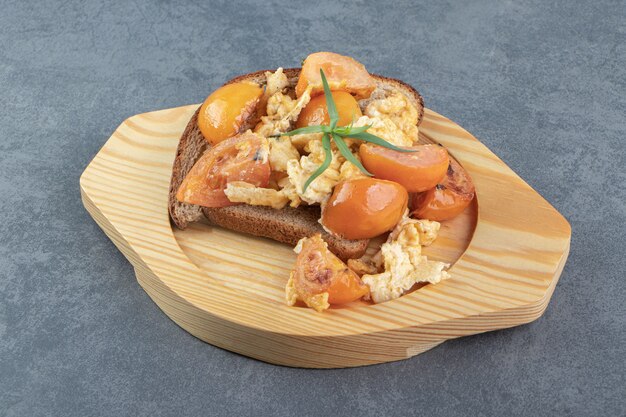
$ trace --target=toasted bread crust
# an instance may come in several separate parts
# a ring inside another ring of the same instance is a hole
[[[301,238],[311,236],[316,233],[321,233],[323,238],[328,244],[330,250],[343,260],[361,257],[370,242],[366,239],[360,240],[349,240],[338,238],[327,233],[319,223],[320,208],[315,206],[294,208],[286,208],[278,210],[269,207],[242,205],[220,208],[208,208],[179,202],[176,198],[176,193],[184,178],[195,163],[210,146],[201,133],[197,125],[199,108],[191,118],[181,137],[173,166],[169,194],[169,211],[171,218],[176,226],[184,230],[190,222],[199,221],[203,215],[213,224],[235,231],[268,238],[294,246]],[[373,74],[380,91],[395,88],[403,92],[418,110],[418,126],[423,118],[424,108],[422,97],[413,87],[399,80]],[[265,84],[265,70],[234,77],[224,85],[245,81],[250,81]],[[284,72],[291,84],[295,86],[301,68],[287,68]],[[361,104],[367,103],[366,98]]]
[[[296,208],[286,207],[279,210],[270,207],[245,205],[241,205],[219,208],[203,208],[202,210],[207,219],[214,224],[235,231],[252,235],[268,238],[294,246],[302,237],[309,237],[319,233],[328,244],[329,249],[340,258],[344,260],[361,257],[367,248],[369,240],[365,239],[359,240],[348,240],[336,237],[326,232],[318,221],[321,215],[320,206],[303,206]]]
[[[177,191],[188,172],[199,158],[209,148],[209,144],[204,138],[197,125],[197,120],[199,112],[199,107],[190,120],[183,133],[179,142],[175,159],[173,165],[169,191],[169,200],[168,205],[170,216],[178,228],[185,229],[189,223],[197,221],[202,218],[202,210],[200,206],[179,202],[176,197]]]

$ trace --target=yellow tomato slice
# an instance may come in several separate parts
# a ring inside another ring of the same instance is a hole
[[[231,137],[239,133],[242,126],[248,119],[254,115],[258,103],[263,93],[263,89],[257,84],[245,82],[240,82],[223,86],[211,94],[202,105],[198,117],[198,126],[203,135],[210,143],[214,144]]]
[[[244,181],[263,188],[268,185],[271,171],[267,155],[267,144],[263,143],[264,139],[252,133],[245,133],[219,143],[208,151],[196,162],[179,187],[176,197],[179,201],[208,207],[221,207],[235,205],[226,196],[224,192],[228,182],[237,181]]]
[[[311,96],[323,93],[320,69],[322,69],[328,81],[331,90],[343,90],[355,95],[358,99],[369,97],[376,87],[376,83],[372,76],[368,73],[363,64],[350,57],[330,52],[318,52],[309,55],[304,61],[296,88],[296,94],[299,98],[310,85],[312,88]]]

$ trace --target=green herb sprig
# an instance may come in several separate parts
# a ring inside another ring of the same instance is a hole
[[[402,148],[396,146],[366,131],[373,126],[352,127],[352,123],[347,126],[337,126],[339,119],[339,115],[326,78],[322,68],[320,70],[330,123],[327,125],[316,125],[299,128],[276,136],[292,136],[301,134],[318,133],[322,133],[322,146],[325,154],[325,158],[323,162],[319,167],[308,179],[305,183],[302,191],[305,192],[309,185],[329,167],[332,160],[331,141],[332,140],[341,154],[367,176],[373,176],[352,153],[343,139],[354,139],[375,144],[399,152],[414,152],[414,150]]]

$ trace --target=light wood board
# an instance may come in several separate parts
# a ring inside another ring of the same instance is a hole
[[[80,184],[84,205],[96,221],[134,266],[139,283],[162,310],[175,322],[198,338],[220,347],[268,362],[291,366],[325,368],[358,366],[409,358],[452,338],[520,325],[537,319],[546,308],[568,255],[571,230],[569,224],[555,209],[473,136],[450,120],[427,109],[420,130],[421,142],[440,142],[469,171],[476,185],[477,200],[461,216],[443,224],[440,237],[426,252],[431,258],[451,262],[451,279],[434,286],[426,285],[398,299],[377,305],[361,302],[319,313],[307,308],[289,307],[284,303],[284,286],[295,258],[290,247],[268,240],[240,234],[199,222],[183,232],[171,226],[167,209],[168,189],[173,161],[179,137],[198,105],[191,105],[133,116],[121,124],[83,173]]]

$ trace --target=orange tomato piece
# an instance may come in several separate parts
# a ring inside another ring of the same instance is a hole
[[[320,73],[320,69],[322,69],[328,81],[331,90],[341,90],[346,91],[357,96],[358,99],[369,97],[376,87],[376,83],[372,76],[368,73],[363,64],[350,57],[330,52],[318,52],[309,55],[304,61],[296,87],[296,94],[299,98],[310,84],[312,88],[311,96],[323,93],[322,83]]]
[[[475,194],[475,188],[470,176],[464,168],[454,159],[450,159],[450,164],[445,177],[438,185],[431,189],[422,193],[413,196],[411,202],[412,216],[423,219],[439,221],[447,220],[457,216],[465,210],[469,205],[473,199]]]
[[[405,188],[397,183],[380,179],[364,178],[358,178],[339,183],[335,187],[331,196],[323,209],[321,221],[324,226],[334,233],[346,239],[363,239],[375,237],[394,228],[405,212],[408,202],[408,194]]]
[[[181,184],[176,195],[177,199],[182,202],[209,207],[223,207],[237,204],[230,202],[224,192],[228,182],[235,181],[244,181],[259,187],[264,187],[268,185],[271,171],[267,154],[267,144],[263,143],[264,139],[252,133],[245,133],[219,143],[206,152],[194,165]]]
[[[256,107],[263,93],[263,89],[257,84],[246,82],[240,82],[222,86],[207,97],[200,109],[198,117],[198,126],[203,135],[210,143],[214,144],[231,137],[240,132],[241,128],[246,121],[255,114]]]
[[[445,177],[448,167],[450,158],[446,149],[437,145],[419,145],[408,148],[416,151],[404,153],[371,144],[361,144],[359,154],[364,167],[377,178],[393,181],[398,183],[405,187],[408,192],[421,192],[433,188]]]
[[[330,121],[327,108],[326,99],[324,95],[319,95],[312,98],[305,108],[301,112],[296,123],[297,128],[314,125],[329,125]],[[339,116],[339,120],[337,126],[346,126],[363,115],[357,101],[351,94],[343,91],[333,91],[331,94],[334,100]]]
[[[343,304],[357,300],[369,293],[369,287],[362,282],[357,274],[347,267],[347,265],[331,252],[319,233],[303,241],[301,250],[296,259],[295,272],[293,276],[295,288],[299,298],[305,300],[311,296],[325,292],[329,293],[328,304]]]

